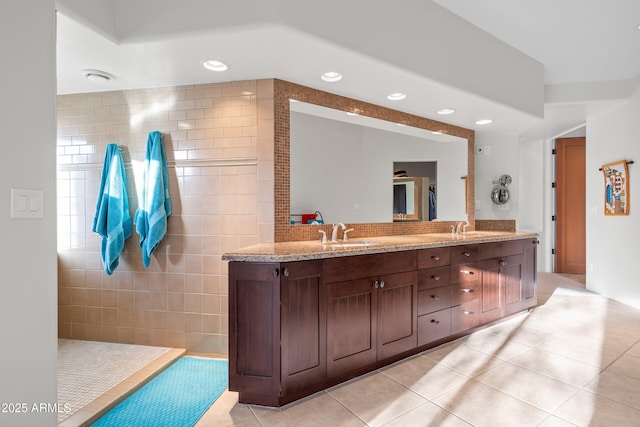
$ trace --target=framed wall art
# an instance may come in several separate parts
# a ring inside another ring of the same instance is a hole
[[[602,166],[602,170],[604,178],[604,213],[606,216],[615,215],[629,215],[629,186],[628,163],[633,163],[623,160],[617,162],[606,164]]]

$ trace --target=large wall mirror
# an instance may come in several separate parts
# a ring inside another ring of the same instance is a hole
[[[474,225],[473,131],[444,123],[279,80],[274,80],[275,150],[274,166],[275,176],[275,241],[313,240],[319,235],[317,230],[328,226],[303,224],[318,210],[326,224],[342,222],[356,229],[351,235],[367,237],[395,234],[413,234],[448,231],[451,224],[464,219]]]
[[[299,101],[290,101],[290,207],[292,224],[304,224],[310,221],[310,215],[319,212],[313,219],[322,219],[328,223],[343,222],[349,224],[444,220],[454,221],[467,220],[466,203],[467,139],[381,120]]]

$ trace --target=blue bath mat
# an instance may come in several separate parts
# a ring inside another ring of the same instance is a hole
[[[181,358],[168,368],[150,381],[95,422],[92,426],[144,427],[151,426],[155,427],[164,426],[170,427],[193,426],[212,404],[228,386],[228,364],[227,360],[210,359],[187,356]]]

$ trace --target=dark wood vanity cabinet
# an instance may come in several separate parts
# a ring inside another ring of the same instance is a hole
[[[395,253],[329,259],[325,261],[326,300],[327,312],[327,375],[329,379],[342,377],[363,367],[403,352],[409,351],[417,346],[417,287],[415,250]],[[331,281],[345,276],[351,280],[344,281]]]
[[[229,262],[229,390],[239,391],[240,402],[279,406],[341,382],[346,379],[459,336],[479,326],[536,305],[536,239],[522,239],[462,246],[454,246],[283,263]]]
[[[229,389],[241,392],[243,402],[275,406],[282,404],[282,396],[290,396],[290,399],[307,394],[306,390],[314,388],[323,383],[326,370],[325,288],[322,283],[322,260],[286,263],[256,263],[230,262],[229,267]]]
[[[462,246],[452,250],[452,265],[456,262],[473,261],[451,266],[451,275],[460,285],[458,296],[463,299],[458,313],[452,314],[452,332],[461,331],[477,325],[489,323],[511,314],[524,310],[535,305],[537,301],[535,297],[535,271],[537,239],[522,239],[509,241]]]

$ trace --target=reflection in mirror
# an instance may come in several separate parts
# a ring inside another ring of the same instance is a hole
[[[436,176],[437,162],[394,162],[393,191],[393,218],[394,222],[406,221],[432,221],[437,219],[436,186]]]
[[[291,222],[299,224],[322,218],[314,212],[320,212],[325,223],[383,223],[396,221],[467,220],[465,182],[461,177],[467,176],[468,160],[468,144],[466,139],[434,133],[430,131],[363,116],[348,115],[341,111],[302,102],[290,102],[290,206]],[[396,194],[394,173],[398,168],[408,171],[407,177],[419,179],[411,190],[405,188],[405,212],[397,212]],[[432,172],[413,172],[413,168],[426,167],[431,164]],[[413,203],[414,209],[409,213],[409,208]],[[434,189],[432,197],[428,190]],[[416,195],[418,187],[421,194]],[[428,205],[431,198],[432,208]],[[412,195],[411,202],[407,195]]]

